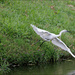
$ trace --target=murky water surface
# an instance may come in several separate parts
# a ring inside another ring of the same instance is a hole
[[[46,65],[39,65],[37,66],[33,65],[18,67],[13,69],[7,74],[5,75],[75,75],[75,59],[71,60],[68,60],[60,62],[48,64]]]

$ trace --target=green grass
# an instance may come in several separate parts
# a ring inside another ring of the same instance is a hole
[[[57,34],[62,30],[65,29],[69,31],[71,31],[71,33],[66,33],[62,35],[61,39],[66,43],[68,47],[70,46],[71,51],[75,54],[75,21],[75,1],[71,0],[65,1],[45,1],[41,0],[33,1],[35,0],[27,1],[21,0],[17,1],[5,0],[7,1],[4,0],[0,1],[0,64],[4,61],[8,62],[8,63],[13,65],[14,64],[18,64],[20,65],[26,63],[38,63],[45,62],[56,61],[62,58],[63,60],[63,58],[71,56],[68,52],[63,51],[59,48],[55,46],[50,42],[45,42],[39,49],[37,48],[42,41],[33,46],[30,46],[34,43],[40,39],[40,37],[35,33],[30,25],[31,24],[33,24],[40,28],[44,29],[50,32]],[[72,5],[74,7],[69,7],[68,5]]]

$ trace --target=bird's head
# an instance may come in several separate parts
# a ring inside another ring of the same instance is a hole
[[[61,33],[66,32],[71,32],[67,30],[62,30]]]
[[[71,32],[67,30],[62,30],[59,34],[60,37],[62,35],[60,34],[67,32]]]

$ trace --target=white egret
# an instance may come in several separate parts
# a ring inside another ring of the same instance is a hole
[[[67,47],[65,43],[58,38],[60,36],[61,36],[62,33],[67,32],[69,32],[67,30],[63,30],[57,35],[53,33],[51,33],[45,30],[39,28],[31,24],[31,25],[33,28],[33,29],[43,40],[48,41],[52,41],[53,44],[68,52],[75,58],[75,54],[74,56],[68,47]]]

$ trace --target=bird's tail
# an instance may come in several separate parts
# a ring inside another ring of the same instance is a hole
[[[69,48],[68,52],[75,58],[75,56],[70,50]]]

